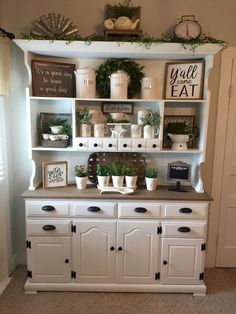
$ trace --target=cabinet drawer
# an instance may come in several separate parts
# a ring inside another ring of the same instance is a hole
[[[94,202],[96,203],[88,202],[82,202],[78,203],[72,203],[71,206],[71,212],[73,216],[80,217],[92,217],[90,218],[97,217],[116,217],[116,204],[114,203],[109,202],[105,203],[106,202]]]
[[[28,220],[27,223],[27,235],[45,235],[50,236],[55,235],[70,235],[71,233],[71,220],[50,220],[46,219],[48,220]]]
[[[144,203],[138,202],[140,203],[134,203],[130,204],[126,203],[122,204],[123,203],[118,204],[118,217],[121,218],[147,218],[160,217],[161,215],[161,204],[159,203]]]
[[[193,219],[202,219],[207,218],[208,203],[174,203],[170,204],[166,204],[165,207],[164,212],[164,216],[170,218]]]
[[[52,201],[48,200],[50,201],[26,201],[26,216],[49,216],[47,217],[54,216],[69,216],[69,204],[66,202],[58,202]]]
[[[205,238],[206,236],[206,222],[198,222],[194,223],[185,221],[187,222],[164,222],[163,224],[162,233],[162,237],[172,237],[191,238]]]

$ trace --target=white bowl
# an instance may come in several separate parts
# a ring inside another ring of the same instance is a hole
[[[53,134],[57,134],[60,133],[63,128],[63,126],[59,126],[57,125],[55,126],[51,126],[50,128]]]

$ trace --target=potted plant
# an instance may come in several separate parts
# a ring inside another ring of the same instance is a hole
[[[133,189],[136,189],[137,187],[138,172],[138,168],[131,164],[127,164],[124,169],[125,177],[126,187]]]
[[[109,167],[111,176],[112,176],[112,182],[114,187],[122,187],[124,179],[124,165],[123,165],[116,161],[113,161],[110,165]]]
[[[154,138],[154,136],[158,134],[160,123],[161,118],[160,115],[159,111],[157,111],[155,112],[150,109],[145,110],[147,111],[144,117],[140,118],[143,124],[144,128],[144,138]],[[156,128],[156,133],[155,131]]]
[[[97,164],[96,167],[96,171],[98,182],[99,187],[101,188],[105,187],[109,185],[110,173],[109,166],[105,164]]]
[[[86,167],[84,166],[86,165],[76,165],[74,168],[75,179],[76,181],[77,189],[84,190],[82,189],[86,189],[87,182],[88,178],[88,172]]]
[[[159,171],[158,169],[153,167],[150,167],[146,169],[146,177],[145,175],[146,186],[147,190],[152,191],[156,190],[157,184],[158,183],[157,180]]]
[[[185,124],[187,123],[183,122],[175,122],[171,123],[168,123],[167,127],[166,127],[165,131],[167,135],[171,140],[172,142],[172,146],[170,147],[174,150],[187,150],[187,143],[193,140],[194,138],[194,134],[191,133],[192,131],[190,127]]]
[[[80,136],[83,137],[91,137],[91,115],[87,107],[83,107],[85,108],[79,109],[76,112],[76,116],[80,124]]]

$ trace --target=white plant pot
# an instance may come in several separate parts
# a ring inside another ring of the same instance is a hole
[[[145,177],[146,182],[146,186],[147,190],[151,191],[155,191],[157,186],[158,181],[157,178],[151,178]]]
[[[113,187],[122,187],[123,185],[124,180],[124,176],[112,176],[112,179]]]
[[[126,186],[127,188],[136,189],[137,187],[137,178],[139,177],[135,176],[125,176]]]
[[[77,188],[77,189],[81,190],[86,189],[88,178],[89,177],[75,177]]]
[[[110,177],[109,175],[107,176],[98,176],[100,175],[97,176],[98,182],[99,187],[104,188],[102,187],[107,187],[109,185],[109,181]]]

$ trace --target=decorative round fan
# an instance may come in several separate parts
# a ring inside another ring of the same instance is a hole
[[[78,35],[78,29],[73,23],[70,19],[61,14],[49,13],[47,16],[45,15],[40,16],[37,20],[33,22],[33,26],[31,32],[33,35],[44,38],[47,37],[52,37],[58,39],[65,37],[65,36]]]

